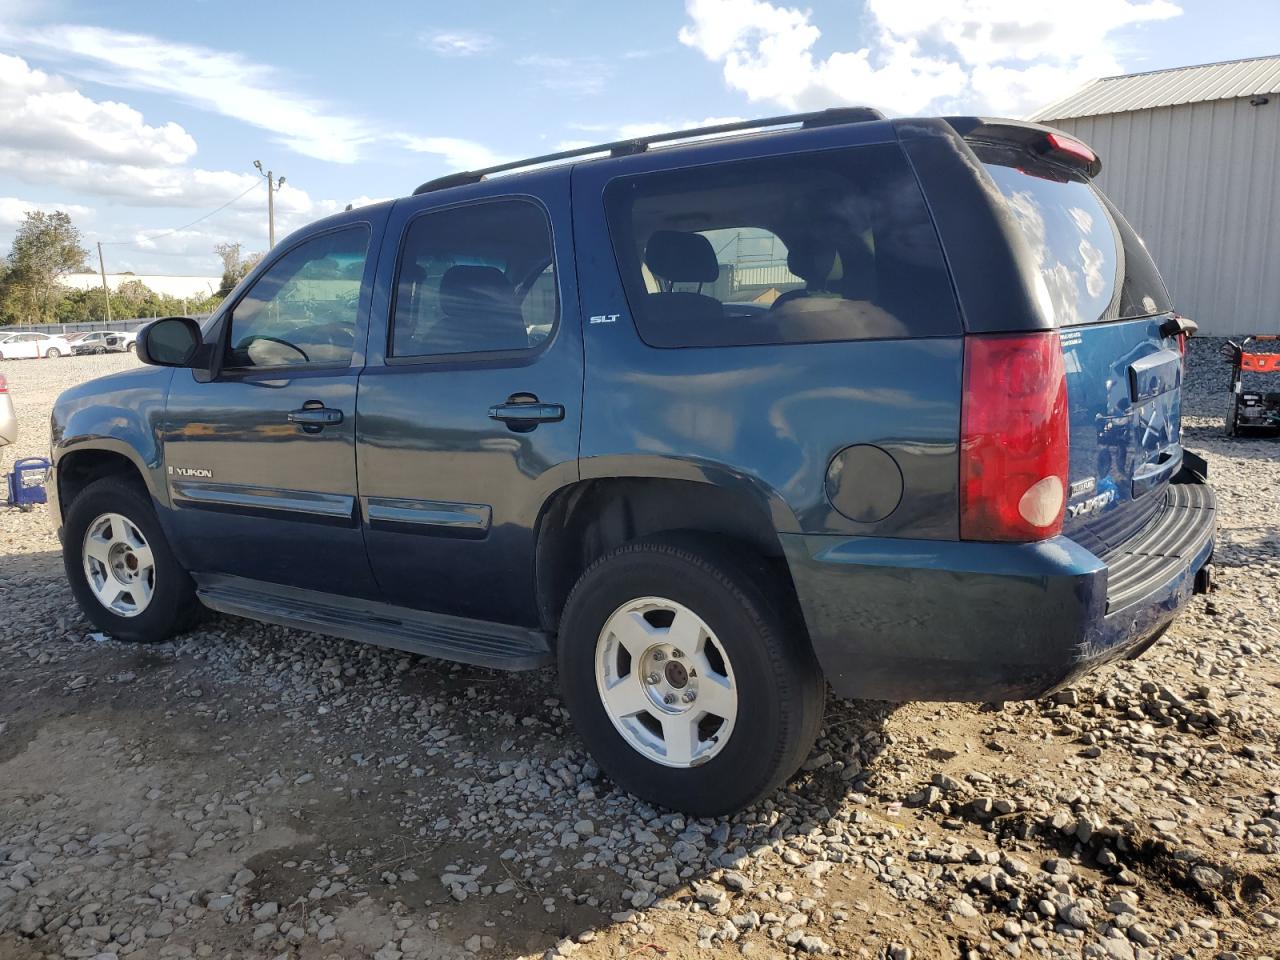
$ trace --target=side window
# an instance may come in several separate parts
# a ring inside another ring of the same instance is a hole
[[[231,317],[226,363],[231,368],[271,367],[289,365],[348,365],[353,353],[369,234],[367,227],[360,225],[324,234],[298,244],[273,263],[257,280],[235,307]]]
[[[531,349],[550,337],[558,315],[557,284],[549,220],[540,206],[523,199],[500,199],[426,213],[410,221],[402,246],[391,328],[391,357],[414,357]]]
[[[900,149],[888,144],[709,165],[614,180],[604,195],[612,240],[640,336],[653,347],[683,347],[788,343],[958,335],[962,328],[939,242],[918,187]]]

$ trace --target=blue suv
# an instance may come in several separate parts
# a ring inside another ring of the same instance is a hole
[[[1180,398],[1188,320],[1178,316],[1143,242],[1092,182],[1101,164],[1087,145],[1043,125],[975,117],[889,120],[869,109],[846,109],[665,134],[444,177],[404,198],[348,211],[302,229],[271,251],[204,326],[178,317],[153,322],[137,339],[142,367],[71,388],[55,405],[52,495],[70,583],[89,620],[119,639],[158,642],[191,625],[202,608],[462,662],[517,670],[558,663],[565,701],[586,744],[615,782],[645,799],[705,816],[733,811],[761,797],[796,771],[819,731],[827,685],[843,697],[982,701],[1037,697],[1102,663],[1142,652],[1209,578],[1215,508],[1203,461],[1180,446]]]

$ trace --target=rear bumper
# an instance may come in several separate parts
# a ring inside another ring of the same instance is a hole
[[[1063,536],[1031,545],[789,535],[782,540],[815,652],[835,692],[850,698],[979,701],[1036,698],[1104,663],[1141,652],[1187,603],[1213,551],[1215,510],[1212,489],[1199,477],[1184,471],[1169,488],[1163,508],[1145,529],[1104,560]]]

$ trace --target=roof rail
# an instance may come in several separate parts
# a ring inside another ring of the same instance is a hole
[[[414,196],[462,185],[479,182],[489,175],[506,171],[606,152],[616,158],[645,152],[650,145],[683,139],[792,125],[808,128],[882,120],[886,117],[877,109],[866,107],[839,107],[820,111],[725,123],[599,144],[496,165],[477,170],[452,173],[424,183],[412,192]]]

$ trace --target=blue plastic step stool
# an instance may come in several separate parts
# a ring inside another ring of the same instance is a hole
[[[7,484],[8,505],[27,510],[38,504],[47,503],[45,484],[51,465],[47,458],[31,457],[16,461],[11,472],[6,476]]]

